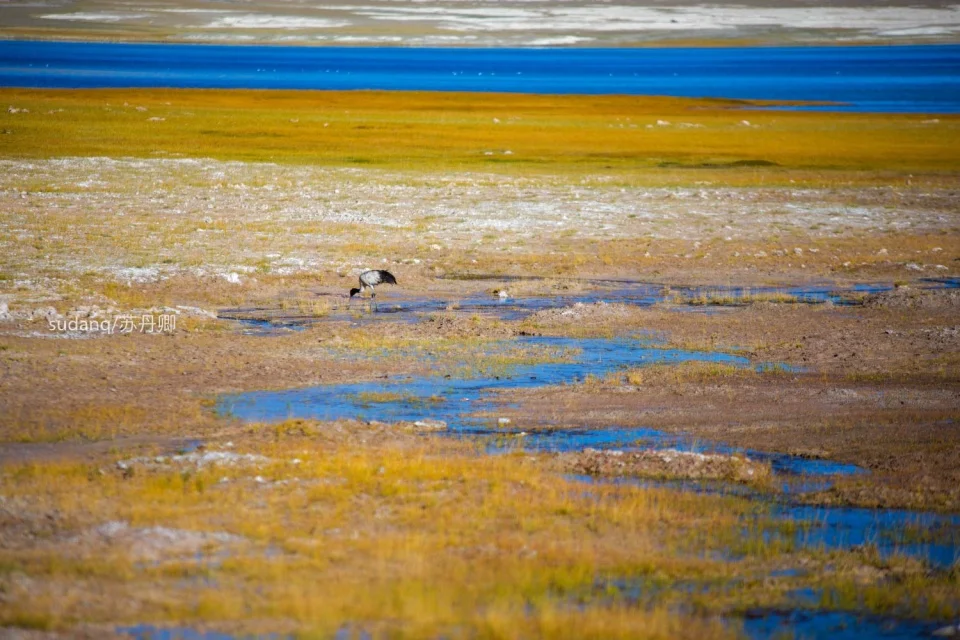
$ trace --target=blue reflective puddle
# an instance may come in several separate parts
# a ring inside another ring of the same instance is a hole
[[[294,418],[326,420],[349,419],[374,420],[386,422],[415,421],[426,418],[445,421],[452,434],[475,436],[518,436],[520,428],[496,429],[496,419],[478,414],[495,412],[501,405],[496,402],[495,391],[536,388],[581,382],[589,376],[600,377],[633,367],[694,361],[718,363],[741,367],[752,366],[747,358],[728,353],[687,351],[651,347],[650,342],[635,338],[602,338],[576,339],[560,337],[526,336],[490,346],[490,353],[495,355],[506,346],[561,361],[499,366],[496,375],[474,375],[468,370],[465,377],[442,375],[430,377],[401,377],[382,380],[277,391],[248,392],[221,396],[217,408],[220,413],[249,421],[276,421]],[[526,435],[522,442],[524,449],[543,451],[566,451],[592,447],[628,446],[637,440],[656,440],[672,446],[683,444],[680,440],[651,429],[609,429],[595,430],[567,428],[537,431]],[[825,461],[797,459],[794,465],[817,465]],[[541,427],[545,425],[533,424],[527,427]],[[779,364],[780,369],[792,370]]]
[[[960,516],[906,510],[782,504],[774,503],[769,514],[780,520],[811,525],[793,533],[793,542],[801,548],[830,550],[855,548],[866,545],[875,547],[881,558],[898,555],[919,558],[934,567],[947,569],[960,559]],[[769,540],[781,534],[767,534]],[[917,541],[917,536],[922,533],[923,541]]]
[[[495,410],[492,392],[505,389],[524,389],[579,382],[589,375],[602,376],[618,370],[653,364],[692,361],[716,362],[746,367],[751,365],[747,358],[726,353],[685,351],[653,348],[636,338],[596,339],[576,339],[557,337],[526,336],[510,340],[509,346],[521,349],[530,348],[532,353],[561,354],[566,361],[513,365],[504,369],[502,375],[470,377],[411,377],[279,391],[251,392],[221,396],[217,407],[220,412],[251,421],[273,421],[291,418],[310,418],[322,420],[353,418],[390,422],[413,421],[426,417],[446,421],[453,432],[490,426],[490,419],[474,416],[475,412]],[[389,394],[403,396],[401,401],[371,402],[363,400],[371,394]],[[490,352],[495,353],[499,346],[493,345]]]
[[[136,640],[275,640],[292,637],[287,634],[234,634],[210,630],[201,630],[191,627],[165,627],[146,624],[117,627],[115,631],[120,635],[128,636]]]
[[[784,637],[816,638],[848,640],[870,640],[876,638],[888,640],[909,640],[931,637],[936,630],[943,628],[944,624],[889,617],[874,616],[845,611],[832,611],[798,608],[789,610],[750,610],[742,617],[726,618],[732,623],[741,625],[746,636],[755,640]],[[189,627],[165,627],[145,624],[115,628],[117,634],[139,640],[277,640],[294,637],[286,634],[233,634],[215,631],[203,631]],[[338,639],[374,637],[358,627],[342,628],[333,637]]]
[[[739,496],[761,502],[765,508],[753,516],[745,517],[745,523],[777,521],[799,525],[794,531],[765,531],[764,540],[769,543],[786,539],[797,548],[811,550],[843,550],[866,546],[874,547],[880,557],[906,556],[920,559],[938,569],[948,569],[960,559],[960,516],[907,510],[797,504],[791,501],[808,487],[803,484],[790,486],[784,497],[763,493],[751,487],[715,481],[685,480],[666,480],[622,477],[610,478],[571,475],[567,477],[588,483],[621,484],[654,488],[667,488],[706,494]]]
[[[873,616],[844,611],[824,611],[799,608],[785,611],[750,611],[743,619],[743,629],[747,636],[757,640],[771,638],[818,638],[842,640],[871,640],[875,638],[890,640],[905,640],[930,637],[942,624],[887,617]]]
[[[649,342],[635,338],[583,339],[539,337],[518,337],[509,344],[515,347],[541,349],[546,353],[569,353],[569,361],[510,366],[502,375],[461,378],[440,376],[430,377],[411,377],[279,391],[250,392],[221,396],[217,408],[219,412],[248,421],[279,421],[293,418],[322,420],[355,419],[388,422],[413,422],[427,418],[447,423],[446,435],[484,438],[491,453],[517,449],[548,452],[578,451],[588,447],[599,449],[643,447],[673,448],[724,453],[745,453],[752,458],[769,462],[776,473],[820,476],[859,473],[863,470],[853,465],[826,460],[740,449],[717,444],[709,444],[647,428],[621,428],[589,429],[566,425],[562,429],[536,423],[501,428],[491,415],[504,405],[497,402],[496,391],[535,388],[581,382],[589,375],[600,377],[633,367],[694,361],[719,363],[742,367],[752,366],[746,357],[725,353],[652,348]],[[389,398],[384,401],[369,401],[378,398]],[[770,365],[758,365],[760,371]]]

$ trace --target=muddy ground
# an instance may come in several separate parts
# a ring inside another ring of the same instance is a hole
[[[67,340],[5,336],[3,353],[5,462],[61,456],[108,457],[125,448],[171,449],[188,439],[237,439],[245,427],[214,413],[216,394],[259,389],[278,389],[429,373],[431,367],[413,357],[397,356],[352,360],[343,355],[368,348],[371,335],[383,343],[507,340],[516,335],[640,335],[663,341],[664,348],[731,351],[759,363],[783,363],[795,369],[743,374],[658,367],[577,385],[502,393],[504,401],[520,405],[502,410],[518,427],[646,426],[746,448],[831,459],[864,467],[872,473],[841,480],[827,492],[806,497],[813,501],[954,511],[960,508],[960,476],[955,462],[960,451],[960,327],[957,323],[960,293],[952,289],[930,290],[914,285],[864,297],[853,306],[766,302],[702,308],[664,302],[651,307],[598,303],[545,310],[515,321],[452,310],[399,320],[358,303],[352,319],[314,320],[305,330],[274,330],[246,336],[247,324],[209,319],[199,326],[164,335],[101,336]],[[496,288],[487,281],[440,282],[438,296],[481,295]],[[381,294],[382,305],[403,297]],[[338,295],[332,291],[312,291],[311,296]]]
[[[726,480],[777,494],[766,465],[746,460],[754,450],[857,464],[869,473],[835,478],[829,488],[791,500],[960,513],[960,300],[955,187],[943,175],[896,188],[655,188],[562,178],[462,175],[425,178],[404,174],[226,163],[89,159],[7,163],[0,190],[5,255],[0,279],[0,583],[3,632],[101,636],[122,620],[184,620],[244,631],[323,629],[331,636],[350,615],[389,626],[420,619],[425,635],[492,624],[472,605],[512,588],[510,603],[597,591],[597,574],[736,584],[736,595],[716,592],[697,601],[697,625],[665,626],[659,637],[715,637],[717,615],[740,617],[748,607],[792,607],[785,594],[832,580],[850,593],[875,588],[871,609],[904,615],[901,588],[931,606],[925,617],[942,622],[955,608],[955,573],[933,571],[916,558],[890,559],[856,547],[831,556],[767,544],[770,536],[736,518],[756,508],[716,496],[598,485],[594,501],[567,474]],[[472,443],[438,436],[426,402],[421,423],[298,419],[267,423],[245,422],[217,411],[221,394],[443,374],[469,376],[450,362],[497,368],[544,354],[502,352],[528,336],[619,337],[661,348],[743,356],[750,367],[687,364],[638,367],[553,387],[499,392],[496,415],[514,430],[649,427],[699,440],[704,453],[486,455]],[[112,318],[176,316],[176,326],[163,331],[97,332],[50,328],[58,320]],[[345,295],[364,267],[389,269],[401,284],[378,289],[378,308]],[[223,566],[196,561],[196,550],[234,545],[246,550]],[[842,290],[833,302],[802,303],[795,289]],[[410,601],[410,584],[440,584],[439,593]],[[711,456],[714,443],[748,449],[747,457]],[[145,569],[138,551],[181,555]],[[530,620],[526,604],[504,618],[505,629]],[[371,224],[383,208],[398,212],[395,227]],[[629,638],[642,625],[614,611]],[[744,552],[749,560],[727,563],[731,548]],[[690,600],[683,590],[655,606]],[[204,610],[184,588],[208,597]],[[140,194],[142,184],[157,185],[153,197]],[[208,456],[228,464],[204,468]]]
[[[647,426],[756,450],[780,452],[857,464],[872,473],[841,480],[830,491],[807,497],[813,501],[950,510],[960,507],[956,459],[960,449],[960,386],[957,379],[960,349],[957,321],[960,297],[956,291],[923,292],[908,287],[870,296],[862,306],[814,306],[764,303],[708,314],[665,309],[615,311],[585,308],[567,316],[556,312],[545,312],[527,322],[544,330],[562,332],[564,325],[589,326],[594,316],[598,326],[624,325],[662,332],[672,344],[724,349],[740,344],[756,362],[781,362],[797,367],[799,371],[775,371],[750,375],[676,370],[658,367],[629,376],[567,388],[507,394],[505,400],[522,404],[520,411],[503,410],[523,424],[524,415],[534,415],[561,425],[592,425]]]

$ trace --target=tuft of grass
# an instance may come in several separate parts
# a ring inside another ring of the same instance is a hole
[[[360,392],[355,395],[356,400],[362,404],[391,403],[401,403],[413,406],[428,407],[446,402],[446,398],[439,396],[422,397],[409,394],[403,394],[391,392]]]
[[[796,303],[798,300],[796,296],[783,292],[753,291],[746,289],[735,293],[729,293],[720,291],[710,292],[703,292],[690,296],[685,296],[676,292],[668,299],[675,304],[687,304],[695,306],[740,306],[766,302],[779,304],[790,303]]]
[[[722,363],[698,361],[687,361],[682,363],[665,365],[659,364],[609,374],[603,382],[613,384],[627,384],[631,386],[641,386],[645,384],[661,384],[665,382],[678,384],[683,383],[705,383],[722,381],[728,379],[752,379],[760,375],[755,369],[748,367],[743,367]]]
[[[281,309],[288,312],[292,311],[301,316],[307,316],[317,318],[328,316],[335,309],[335,305],[327,298],[320,298],[308,296],[304,294],[300,294],[293,298],[285,298],[281,300],[280,305]]]
[[[34,611],[24,610],[22,611],[12,611],[8,612],[0,611],[0,627],[7,629],[20,629],[40,631],[51,631],[58,627],[58,622],[56,618],[52,613],[45,611]]]

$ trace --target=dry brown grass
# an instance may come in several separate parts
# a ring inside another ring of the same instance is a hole
[[[417,635],[447,632],[510,638],[556,629],[559,619],[573,625],[568,633],[635,635],[625,624],[650,623],[650,637],[691,632],[734,634],[709,621],[624,606],[604,592],[593,594],[598,575],[644,575],[653,570],[676,577],[726,574],[723,564],[681,556],[667,562],[663,548],[695,548],[703,543],[694,531],[709,521],[714,532],[733,525],[743,506],[730,500],[724,510],[705,512],[706,498],[630,488],[599,487],[590,495],[519,457],[467,457],[442,444],[366,449],[320,448],[298,437],[275,444],[260,444],[255,451],[274,460],[255,471],[241,468],[146,470],[101,473],[86,465],[62,464],[7,467],[1,481],[4,493],[31,501],[30,518],[56,508],[55,535],[63,541],[105,521],[122,521],[137,529],[160,525],[174,529],[226,532],[243,538],[239,548],[217,565],[168,555],[156,566],[139,567],[122,544],[100,549],[96,537],[3,553],[3,566],[32,575],[41,587],[30,595],[15,590],[2,609],[5,623],[34,619],[54,627],[83,622],[135,620],[286,620],[303,630],[330,633],[346,622],[385,632]],[[65,599],[55,606],[52,595],[60,585],[78,580],[97,581],[99,593]],[[173,600],[156,599],[175,584],[206,576]],[[563,614],[571,598],[593,603],[574,621]],[[258,486],[251,478],[255,473],[266,479]]]

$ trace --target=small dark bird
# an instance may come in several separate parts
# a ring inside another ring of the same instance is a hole
[[[371,298],[375,300],[376,293],[374,287],[380,284],[398,284],[395,278],[390,272],[383,270],[368,270],[359,275],[360,288],[352,288],[350,291],[350,298],[358,294],[362,294],[366,289],[370,289],[371,293]]]

